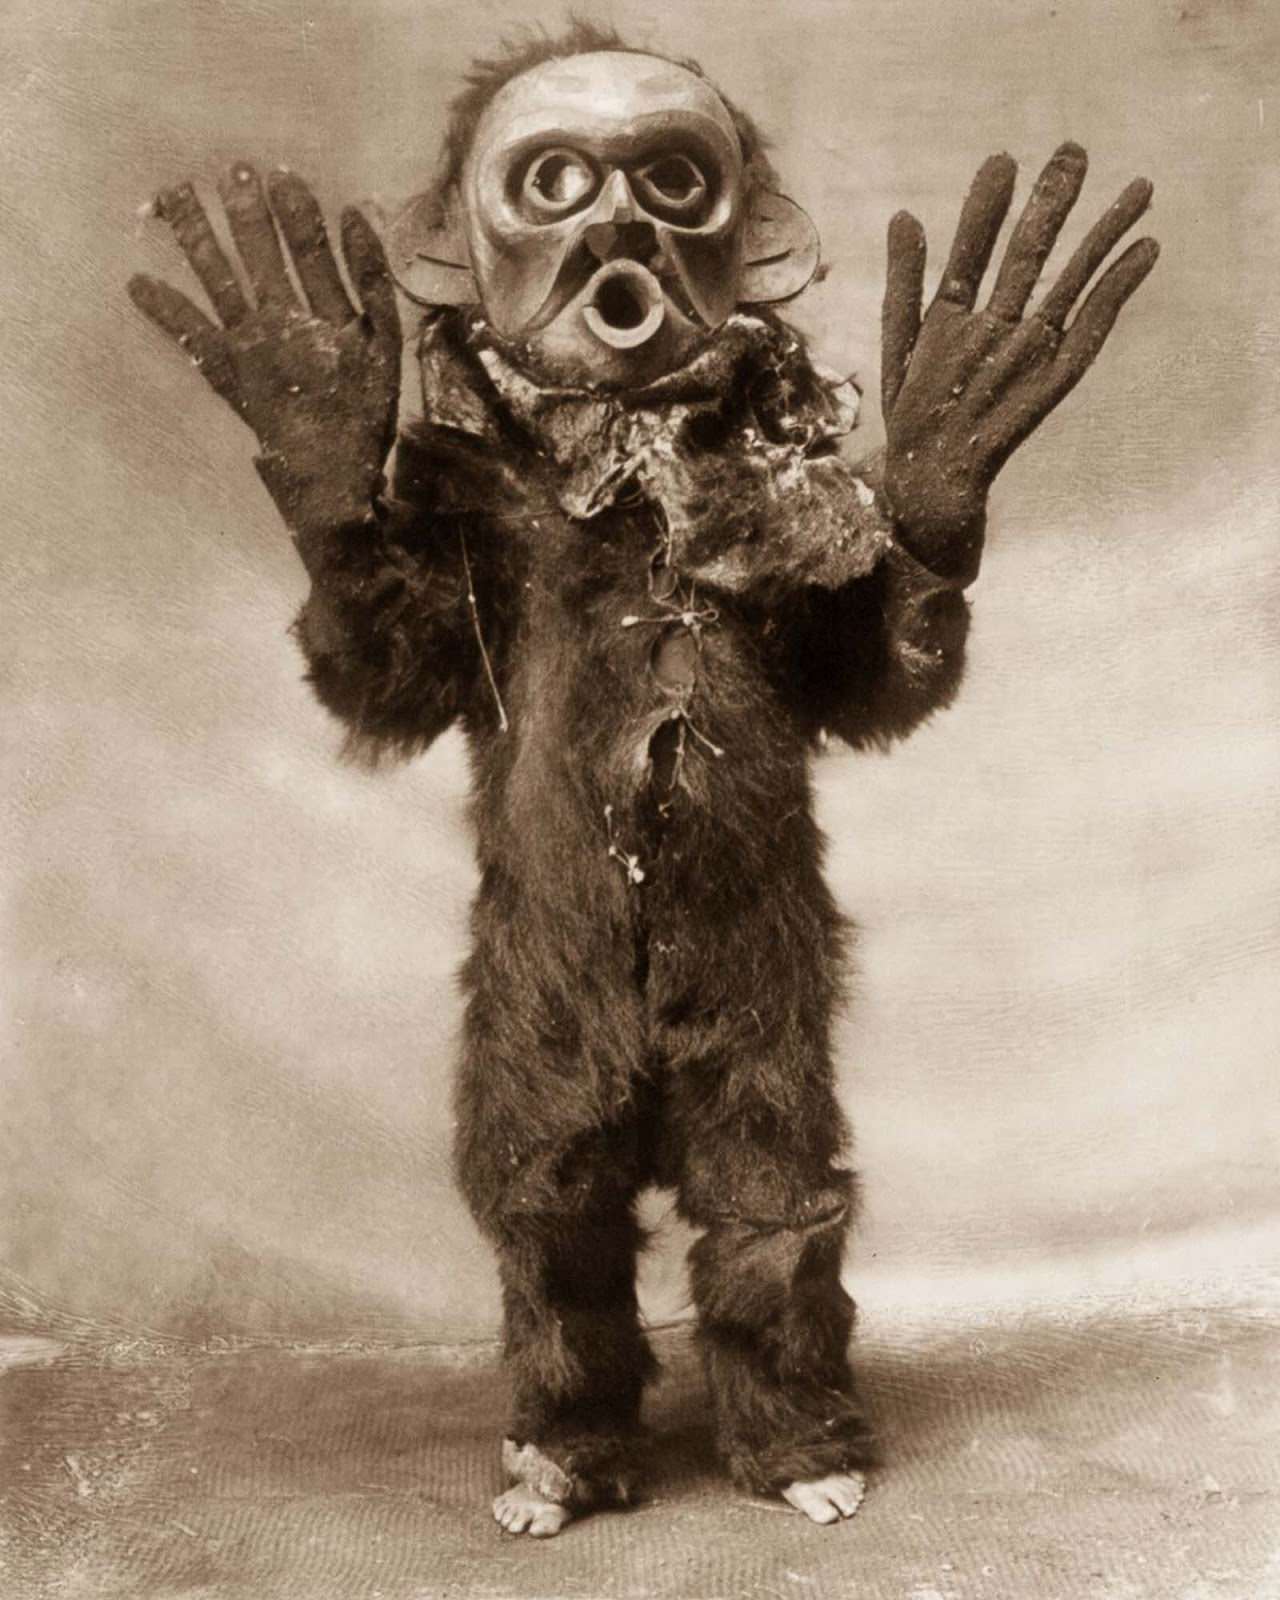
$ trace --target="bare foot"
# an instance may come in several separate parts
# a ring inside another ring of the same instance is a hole
[[[862,1501],[865,1491],[865,1479],[859,1472],[844,1472],[829,1475],[817,1480],[795,1482],[781,1491],[783,1498],[815,1523],[829,1524],[854,1515]]]
[[[546,1498],[524,1484],[518,1483],[498,1496],[493,1503],[493,1515],[506,1532],[516,1534],[527,1533],[536,1538],[554,1537],[571,1518],[572,1512],[563,1505]]]

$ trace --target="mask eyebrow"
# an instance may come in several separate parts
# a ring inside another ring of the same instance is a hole
[[[503,163],[512,162],[541,147],[562,144],[604,160],[638,160],[666,148],[696,155],[722,172],[733,157],[719,124],[693,111],[675,119],[665,112],[646,112],[620,122],[564,110],[550,112],[531,127],[525,118],[523,127],[512,128],[501,146]]]

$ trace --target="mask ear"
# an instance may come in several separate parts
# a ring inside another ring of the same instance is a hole
[[[743,263],[737,297],[740,304],[765,304],[787,300],[799,294],[812,280],[820,262],[820,242],[817,230],[808,214],[788,197],[766,190],[757,190],[750,203],[745,230]]]
[[[393,276],[400,289],[414,302],[429,306],[477,304],[479,299],[463,231],[454,207],[441,222],[438,201],[430,192],[415,196],[393,219],[383,235]]]

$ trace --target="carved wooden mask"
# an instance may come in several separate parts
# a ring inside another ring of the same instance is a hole
[[[604,50],[544,63],[507,83],[487,107],[476,130],[450,212],[441,223],[431,194],[412,201],[390,230],[391,263],[405,293],[426,304],[479,304],[496,333],[528,351],[535,364],[559,382],[613,384],[648,381],[676,365],[738,306],[789,300],[810,282],[819,260],[816,229],[798,205],[753,183],[731,115],[715,91],[696,74],[656,56]]]

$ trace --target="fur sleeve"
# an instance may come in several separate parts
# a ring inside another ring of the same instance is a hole
[[[774,620],[787,692],[798,714],[815,729],[835,734],[855,748],[884,748],[906,736],[928,716],[952,702],[962,679],[970,610],[962,591],[917,562],[897,540],[890,542],[872,572],[835,589],[810,587],[795,595]]]
[[[475,503],[463,485],[484,466],[463,441],[447,442],[436,437],[429,450],[414,437],[400,440],[392,500],[380,504],[366,521],[338,529],[305,555],[313,586],[293,629],[308,662],[308,678],[321,702],[347,726],[347,752],[373,760],[385,754],[407,758],[424,750],[455,718],[471,711],[475,687],[483,670],[469,593],[477,593],[479,609],[492,625],[501,620],[501,584],[484,524],[459,509]],[[494,654],[501,649],[501,638],[492,631],[486,647]]]

